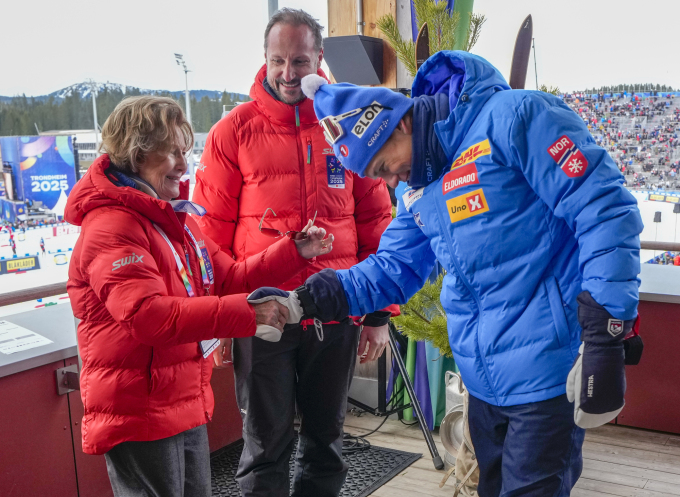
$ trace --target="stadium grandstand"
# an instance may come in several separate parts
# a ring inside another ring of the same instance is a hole
[[[678,131],[680,127],[680,92],[636,92],[607,93],[575,93],[562,95],[563,100],[584,120],[597,143],[602,146],[609,152],[624,175],[626,186],[632,190],[671,192],[680,190],[680,150],[678,146]]]

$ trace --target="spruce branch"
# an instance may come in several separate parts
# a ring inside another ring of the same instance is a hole
[[[417,341],[428,341],[439,350],[441,354],[447,357],[453,357],[450,347],[447,326],[446,314],[440,301],[443,279],[442,274],[432,283],[426,283],[421,290],[414,295],[401,309],[401,315],[392,319],[398,330],[406,336]]]
[[[418,30],[427,22],[430,42],[430,56],[442,50],[452,50],[456,44],[455,31],[461,19],[461,13],[448,11],[448,2],[431,0],[413,0],[413,4]],[[377,25],[411,76],[415,77],[417,70],[415,58],[415,43],[411,40],[405,40],[400,34],[395,18],[389,14],[382,17],[377,21]],[[477,42],[482,26],[486,20],[485,16],[472,13],[470,17],[470,22],[466,36],[467,41],[465,50],[469,51]]]
[[[379,18],[376,23],[378,27],[385,36],[387,41],[394,50],[397,56],[405,66],[408,72],[414,77],[417,71],[416,67],[415,52],[415,45],[413,41],[409,40],[404,40],[400,33],[395,19],[390,13]]]
[[[469,52],[474,46],[477,42],[481,31],[482,25],[486,22],[486,18],[484,15],[472,13],[470,17],[470,23],[468,33],[468,37],[467,44],[465,50]]]

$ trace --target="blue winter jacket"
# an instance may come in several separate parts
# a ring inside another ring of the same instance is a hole
[[[441,299],[447,314],[450,344],[463,378],[472,395],[493,405],[508,406],[545,400],[564,394],[567,375],[576,357],[580,341],[576,296],[585,289],[616,318],[627,320],[637,316],[640,233],[643,226],[634,197],[623,186],[623,177],[606,151],[596,145],[583,121],[557,97],[540,92],[510,89],[500,73],[484,59],[464,52],[439,52],[422,65],[413,83],[412,96],[448,93],[451,112],[446,120],[434,123],[434,130],[451,166],[425,188],[408,190],[399,201],[397,217],[383,234],[377,254],[347,270],[337,271],[353,315],[363,315],[394,303],[404,304],[424,283],[437,259],[446,270]]]

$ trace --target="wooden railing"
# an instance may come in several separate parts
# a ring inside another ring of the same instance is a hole
[[[14,304],[58,295],[66,293],[66,282],[62,282],[34,288],[16,291],[3,294],[0,294],[0,307]],[[641,244],[641,248],[646,250],[667,251],[680,252],[680,243],[644,241]]]
[[[53,284],[1,294],[0,295],[0,307],[2,307],[18,303],[25,302],[42,298],[50,297],[66,293],[66,282],[61,282]]]
[[[680,243],[666,242],[662,242],[643,241],[641,244],[641,249],[650,250],[665,251],[680,252]]]

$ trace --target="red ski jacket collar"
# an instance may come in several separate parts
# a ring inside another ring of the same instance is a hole
[[[170,204],[163,200],[155,198],[143,192],[127,186],[115,186],[104,172],[110,167],[110,160],[108,155],[104,154],[91,165],[86,174],[74,187],[68,198],[64,216],[65,220],[71,224],[82,226],[85,215],[98,207],[120,205],[136,211],[159,226],[171,237],[177,240],[183,240],[184,236],[183,230],[186,214],[181,212],[175,212]],[[180,184],[180,199],[188,199],[189,193],[189,180]]]

